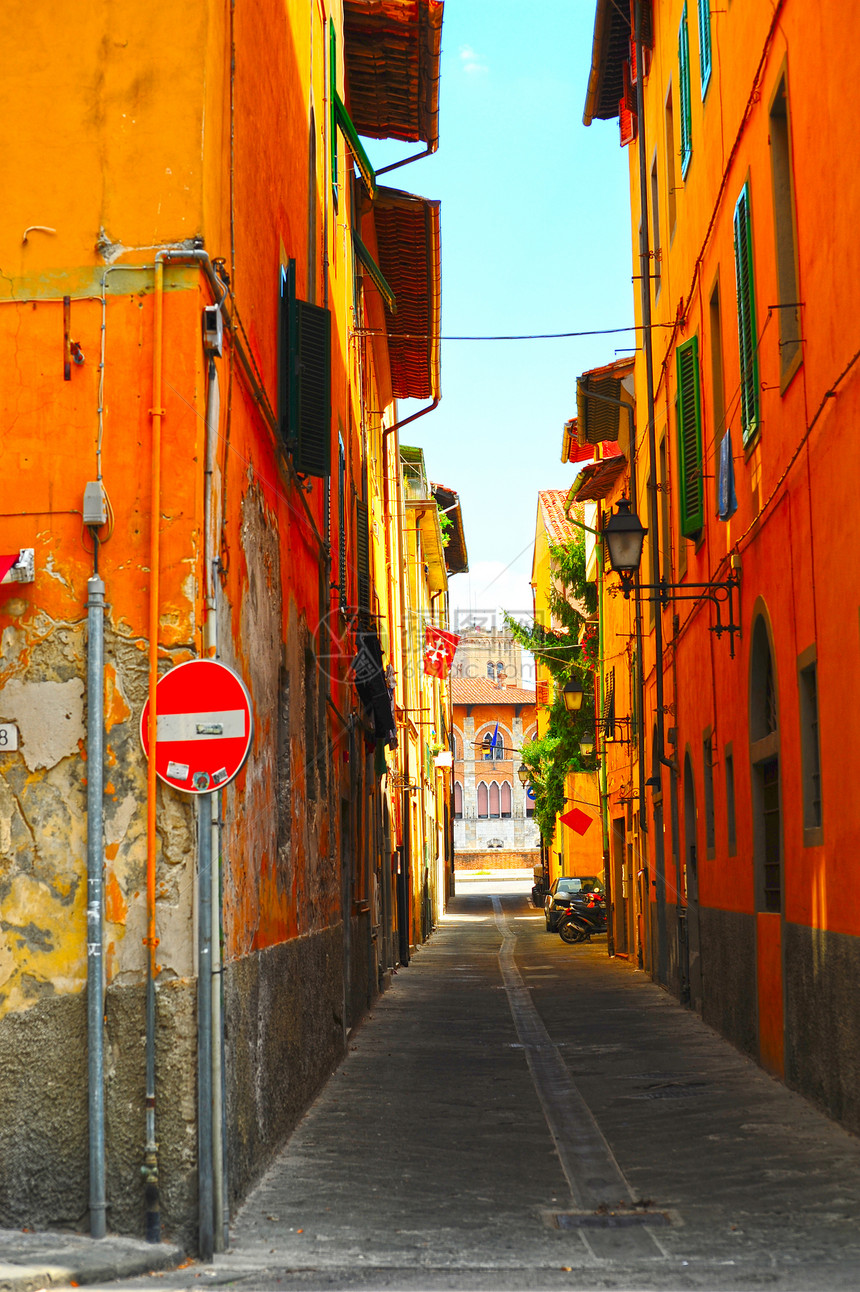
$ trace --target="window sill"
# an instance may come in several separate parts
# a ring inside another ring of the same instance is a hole
[[[823,833],[823,827],[820,826],[816,827],[804,827],[803,834],[803,847],[815,847],[822,846],[824,842]]]

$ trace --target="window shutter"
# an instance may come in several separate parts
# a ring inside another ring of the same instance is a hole
[[[739,352],[741,371],[740,393],[743,443],[747,444],[759,428],[759,380],[751,228],[749,182],[742,189],[736,205],[734,217],[734,241],[738,318]]]
[[[694,337],[676,349],[676,360],[680,494],[680,521],[682,534],[688,536],[700,530],[704,522],[704,508],[702,468],[702,442],[700,388],[698,354],[698,338]]]
[[[337,35],[333,20],[329,19],[329,25],[330,93],[329,97],[330,105],[330,139],[331,161],[331,184],[335,207],[338,202],[338,152],[339,142],[337,126],[336,100],[337,92]]]
[[[698,8],[699,38],[701,91],[703,99],[710,81],[712,59],[711,54],[711,33],[709,0],[697,0]]]
[[[615,666],[605,675],[604,686],[604,697],[602,717],[604,732],[604,741],[609,742],[615,741]]]
[[[358,590],[358,605],[360,613],[364,618],[370,615],[370,556],[368,503],[356,500],[356,555]]]
[[[692,153],[691,91],[690,86],[689,44],[686,2],[682,12],[678,43],[680,104],[681,162],[682,176],[686,175]]]
[[[281,265],[278,331],[278,421],[281,439],[285,445],[289,445],[292,427],[295,423],[294,399],[296,392],[294,365],[295,303],[295,260],[290,260],[286,266]]]
[[[295,353],[296,390],[294,433],[291,437],[295,467],[298,472],[319,477],[330,475],[331,428],[330,374],[331,360],[331,316],[329,310],[296,300]]]

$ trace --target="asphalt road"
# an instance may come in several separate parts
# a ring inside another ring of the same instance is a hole
[[[205,1284],[256,1290],[293,1289],[854,1289],[860,1287],[860,1142],[768,1076],[627,963],[607,960],[604,937],[574,948],[544,931],[543,915],[528,903],[526,883],[493,897],[484,881],[461,886],[446,918],[352,1038],[350,1052],[232,1224],[230,1250],[207,1265],[109,1285],[115,1289],[153,1287],[172,1292]]]

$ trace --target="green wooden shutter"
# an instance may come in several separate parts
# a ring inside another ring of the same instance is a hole
[[[710,80],[712,63],[711,46],[711,33],[709,0],[697,0],[698,8],[699,40],[701,91],[703,100]]]
[[[687,6],[685,2],[682,14],[678,42],[680,109],[681,163],[682,177],[686,175],[692,153],[691,93],[690,84],[689,45],[687,14]]]
[[[346,608],[348,601],[347,567],[346,526],[346,458],[343,442],[339,435],[338,442],[338,552],[339,556],[338,575],[339,604],[342,609]]]
[[[741,190],[734,213],[734,242],[738,320],[739,352],[741,371],[740,391],[741,399],[742,438],[745,445],[754,436],[760,425],[758,348],[755,304],[749,182]]]
[[[679,471],[680,481],[680,525],[682,534],[688,536],[700,530],[704,522],[704,509],[702,467],[702,439],[698,347],[698,338],[694,337],[676,349]]]
[[[295,349],[297,398],[295,402],[295,421],[291,438],[295,467],[298,472],[324,478],[330,474],[331,432],[331,405],[330,382],[331,358],[331,315],[329,310],[301,301],[296,301]]]
[[[370,600],[371,593],[370,580],[370,544],[368,503],[356,500],[356,557],[358,589],[358,603],[360,615],[364,617],[369,616],[371,607]]]

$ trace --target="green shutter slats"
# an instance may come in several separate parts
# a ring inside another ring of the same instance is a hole
[[[331,315],[329,310],[301,301],[296,301],[296,366],[298,393],[293,453],[296,470],[301,473],[324,478],[330,474],[331,432],[331,406],[330,383],[331,355]]]
[[[741,190],[734,213],[734,244],[737,298],[739,352],[741,371],[740,391],[741,402],[742,436],[744,444],[748,443],[759,428],[759,375],[751,226],[749,182]]]
[[[704,497],[702,463],[702,439],[698,344],[698,338],[694,337],[676,349],[679,472],[680,482],[680,523],[682,535],[689,536],[699,532],[704,522]]]
[[[370,601],[370,544],[368,503],[356,500],[356,559],[358,582],[358,602],[359,610],[364,616],[368,616],[371,608]]]
[[[687,6],[685,2],[680,23],[678,43],[680,105],[681,163],[682,176],[686,176],[692,153],[691,89],[690,84],[689,42],[687,14]]]
[[[711,49],[711,33],[709,0],[697,0],[698,11],[701,91],[703,100],[710,80],[712,60]]]

